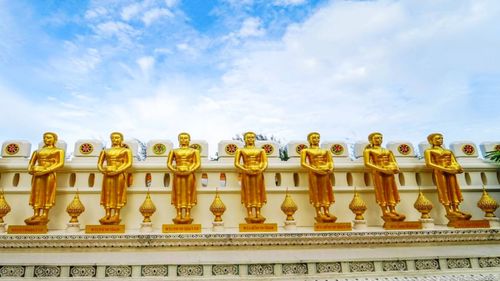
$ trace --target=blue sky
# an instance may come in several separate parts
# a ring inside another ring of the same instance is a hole
[[[0,96],[4,102],[0,116],[4,121],[0,135],[0,140],[23,139],[38,143],[44,131],[54,131],[68,143],[70,153],[76,140],[93,138],[107,141],[110,131],[121,131],[129,138],[136,138],[144,142],[153,139],[169,139],[175,141],[180,131],[191,132],[192,138],[209,140],[212,156],[219,141],[249,130],[277,136],[285,141],[304,140],[309,131],[320,131],[323,140],[344,140],[350,142],[362,140],[372,131],[382,131],[386,141],[407,140],[416,145],[432,132],[444,132],[446,142],[470,140],[476,143],[499,140],[498,94],[500,89],[500,1],[377,1],[237,0],[75,1],[14,1],[0,0]]]

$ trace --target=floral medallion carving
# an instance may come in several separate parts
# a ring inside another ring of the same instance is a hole
[[[105,271],[105,276],[108,277],[131,277],[132,271],[132,267],[130,266],[106,266]]]
[[[23,266],[18,266],[11,265],[7,266],[1,266],[0,269],[0,278],[7,277],[24,277],[25,273],[25,267]]]
[[[461,147],[462,152],[466,155],[470,155],[469,156],[474,154],[475,153],[475,149],[473,145],[467,144],[466,144]]]
[[[301,151],[309,146],[306,145],[304,144],[300,144],[295,147],[295,152],[296,150],[297,154],[301,154]]]
[[[14,155],[18,153],[20,149],[19,145],[15,143],[11,143],[5,146],[5,152],[9,155]]]
[[[335,262],[331,263],[316,263],[316,271],[319,273],[333,273],[331,272],[341,273],[342,271],[341,263],[339,262]]]
[[[177,268],[177,276],[203,276],[203,266],[201,265],[179,265]]]
[[[195,144],[191,144],[190,147],[197,150],[201,153],[202,151],[202,146],[200,144],[194,143]]]
[[[39,266],[35,266],[34,269],[34,276],[37,277],[41,278],[46,277],[60,277],[61,272],[61,268],[58,266],[41,265]]]
[[[163,155],[166,151],[166,146],[162,143],[157,143],[153,145],[152,150],[155,155]]]
[[[343,154],[345,149],[344,150],[344,146],[340,144],[332,144],[330,148],[330,152],[331,151],[333,155],[341,155]]]
[[[80,153],[81,153],[85,155],[90,154],[94,151],[94,148],[92,144],[90,143],[84,143],[80,145],[79,148]]]
[[[411,152],[411,147],[407,144],[400,144],[397,148],[398,152],[402,155],[406,155],[405,156],[410,154]]]
[[[227,144],[225,147],[225,152],[229,155],[234,155],[236,151],[238,148],[236,144]]]
[[[405,271],[407,270],[407,266],[406,261],[401,261],[384,261],[382,262],[382,266],[384,271]]]
[[[228,265],[213,265],[212,268],[212,274],[215,275],[239,275],[239,269],[238,265],[232,264]]]
[[[97,271],[96,266],[71,266],[70,269],[70,277],[96,277],[96,273]]]
[[[166,265],[143,265],[141,268],[141,276],[148,277],[154,277],[167,276],[168,274],[168,266]]]
[[[286,275],[303,275],[308,273],[308,268],[306,263],[291,263],[289,264],[283,264],[282,267],[282,273]]]
[[[270,144],[265,144],[260,147],[265,151],[266,155],[271,155],[274,151],[274,147]]]
[[[248,275],[274,275],[274,265],[272,264],[252,264],[248,265]]]
[[[415,263],[416,270],[439,270],[440,268],[439,261],[436,259],[423,259],[419,260],[416,260]]]
[[[492,267],[500,267],[500,257],[482,257],[484,258],[479,258],[479,265],[481,268]]]
[[[349,263],[349,267],[351,272],[374,272],[375,270],[374,262],[370,261],[363,261],[361,262],[351,262]]]
[[[455,259],[447,259],[447,265],[449,269],[464,268],[471,268],[471,264],[470,259],[466,258],[457,258]]]

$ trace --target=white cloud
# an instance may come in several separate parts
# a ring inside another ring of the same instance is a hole
[[[247,37],[256,36],[261,36],[265,34],[265,30],[263,29],[261,25],[261,21],[259,18],[251,17],[244,20],[240,29],[238,33],[239,36],[243,38]]]
[[[292,6],[305,4],[308,1],[306,0],[275,0],[274,3],[274,5],[281,6]]]
[[[158,20],[163,17],[174,17],[173,13],[169,10],[164,8],[155,8],[145,12],[142,18],[142,19],[146,26],[148,26],[155,21]]]
[[[88,10],[85,14],[85,19],[90,20],[96,19],[100,17],[102,17],[108,14],[108,10],[106,8],[102,7],[96,7],[98,8]]]
[[[154,58],[150,56],[145,56],[147,57],[142,57],[137,60],[138,66],[139,64],[141,71],[144,73],[142,74],[148,75],[154,66],[155,62],[155,60]]]
[[[165,0],[165,2],[166,6],[170,8],[174,7],[178,4],[179,0]]]
[[[98,34],[110,36],[115,35],[119,35],[125,33],[131,33],[134,29],[129,25],[125,23],[117,21],[110,21],[102,23],[101,23],[96,26],[97,32]]]
[[[122,19],[126,21],[130,20],[131,19],[141,12],[142,8],[140,4],[134,3],[123,8],[121,14]]]

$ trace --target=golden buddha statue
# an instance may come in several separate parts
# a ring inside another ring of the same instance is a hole
[[[375,193],[376,202],[380,207],[382,211],[382,218],[385,222],[396,221],[402,221],[405,219],[405,215],[396,212],[395,207],[400,200],[398,189],[395,180],[395,174],[399,174],[399,169],[392,151],[386,149],[381,147],[383,137],[381,133],[375,132],[369,135],[368,138],[370,144],[365,148],[363,154],[365,167],[371,170],[371,172]]]
[[[309,147],[302,150],[301,153],[301,166],[305,168],[309,171],[309,202],[315,207],[316,213],[315,220],[320,223],[335,222],[337,218],[329,212],[329,206],[335,202],[333,192],[332,184],[330,180],[330,175],[333,171],[333,161],[331,151],[319,148],[320,134],[316,132],[311,132],[307,137],[309,143]]]
[[[58,138],[56,134],[51,132],[46,132],[43,136],[44,145],[41,149],[34,151],[30,160],[28,167],[28,171],[32,176],[32,186],[29,204],[34,208],[34,215],[31,217],[24,220],[27,225],[45,225],[49,222],[48,214],[51,207],[55,205],[56,189],[56,170],[64,165],[64,151],[55,146]]]
[[[169,153],[167,163],[168,168],[174,173],[171,200],[171,204],[175,206],[177,214],[173,221],[176,224],[190,224],[193,220],[190,216],[190,209],[197,204],[197,198],[196,181],[194,172],[199,168],[201,164],[199,151],[190,147],[190,136],[187,132],[178,134],[179,148],[171,150]]]
[[[120,223],[120,210],[126,205],[127,199],[128,175],[127,171],[132,165],[132,152],[127,146],[123,144],[123,134],[118,132],[114,132],[110,135],[112,147],[104,150],[100,153],[98,160],[98,170],[103,173],[103,180],[100,203],[105,209],[105,216],[100,219],[100,223],[104,225],[111,224],[115,225]]]
[[[438,192],[438,198],[445,208],[447,216],[450,222],[458,220],[469,220],[472,215],[459,211],[459,205],[463,200],[462,193],[457,181],[456,174],[464,172],[463,170],[457,161],[452,151],[449,150],[442,147],[443,143],[443,135],[439,133],[433,133],[428,136],[427,139],[431,147],[425,150],[424,155],[427,167],[432,168],[434,172],[433,175]]]
[[[234,166],[241,172],[241,201],[245,206],[247,210],[247,216],[245,219],[247,223],[262,223],[266,220],[261,214],[261,208],[267,201],[263,173],[268,166],[267,155],[263,149],[255,147],[256,134],[252,132],[246,132],[244,135],[245,147],[236,150]]]

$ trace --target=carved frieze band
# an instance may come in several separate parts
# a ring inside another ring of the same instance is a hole
[[[359,262],[353,262],[349,263],[349,267],[351,272],[373,272],[375,271],[375,267],[374,262],[370,261],[363,261]]]
[[[420,260],[416,260],[415,262],[415,266],[416,270],[438,270],[440,269],[439,260],[435,259],[422,259]]]
[[[334,262],[330,263],[316,263],[316,269],[317,273],[341,273],[342,271],[341,263],[339,262]]]
[[[479,258],[479,265],[481,268],[496,267],[500,267],[500,257],[481,257],[483,258]]]
[[[286,275],[304,275],[308,273],[307,263],[292,263],[290,264],[283,264],[282,267],[282,273]]]
[[[282,276],[287,276],[292,279],[311,274],[318,274],[326,276],[340,276],[344,275],[342,263],[345,263],[346,274],[369,274],[362,280],[368,280],[375,273],[385,274],[384,272],[404,271],[405,276],[400,276],[396,279],[389,279],[392,277],[379,277],[375,280],[397,280],[402,281],[425,280],[471,280],[500,280],[495,278],[500,277],[500,257],[484,257],[474,258],[453,258],[443,259],[446,265],[441,268],[439,259],[421,259],[370,261],[345,261],[341,262],[299,263],[270,264],[266,263],[254,264],[218,264],[208,265],[212,270],[204,275],[204,265],[196,264],[176,265],[177,271],[170,273],[168,264],[148,265],[110,265],[106,266],[86,265],[72,265],[68,266],[52,265],[36,265],[32,266],[16,265],[0,265],[0,280],[9,280],[15,278],[56,278],[63,281],[65,277],[72,277],[98,280],[98,268],[104,271],[104,277],[121,278],[132,277],[132,272],[141,273],[139,277],[147,280],[151,278],[163,278],[171,275],[186,278],[214,280],[214,276],[240,276],[242,272],[239,267],[247,268],[248,272],[243,272],[243,275],[253,276],[257,278],[269,276],[277,277]],[[465,269],[473,269],[478,272],[474,275],[462,274]],[[415,268],[410,270],[408,266],[409,263],[415,264]],[[418,277],[410,277],[417,272],[420,272]],[[447,279],[450,273],[456,279]],[[439,278],[420,275],[423,273],[429,276],[439,276]],[[280,272],[276,272],[275,268],[281,268]],[[343,277],[338,280],[350,280]],[[487,279],[477,279],[481,276]],[[487,275],[493,273],[498,275]],[[492,267],[496,270],[491,271]]]
[[[274,265],[272,264],[252,264],[248,265],[248,275],[274,275]]]
[[[229,264],[231,265],[213,265],[212,268],[212,274],[216,276],[223,275],[238,275],[239,273],[239,269],[238,265],[234,264]]]
[[[34,276],[39,278],[52,277],[60,277],[61,272],[61,268],[58,266],[45,265],[41,265],[39,266],[35,266],[34,269]]]
[[[25,267],[23,266],[12,266],[8,265],[10,266],[1,266],[0,269],[0,277],[7,277],[5,278],[14,277],[24,277],[25,273]]]
[[[97,271],[96,266],[71,266],[70,269],[70,277],[96,277],[96,273]]]
[[[215,247],[222,246],[226,247],[253,246],[300,246],[305,245],[309,246],[342,245],[386,245],[422,243],[432,243],[436,244],[466,242],[486,242],[495,243],[500,241],[500,229],[452,229],[448,230],[392,231],[352,232],[306,233],[258,233],[246,234],[242,233],[234,234],[135,234],[113,235],[83,235],[79,234],[73,235],[0,235],[0,248],[128,248],[177,247]]]
[[[177,276],[203,276],[203,266],[201,265],[179,265],[177,268]]]
[[[452,269],[463,268],[471,268],[471,264],[470,259],[466,258],[455,258],[451,259],[447,259],[447,264],[448,268]]]
[[[168,276],[168,266],[166,265],[143,265],[141,269],[141,276],[148,277],[155,277]]]
[[[383,270],[386,271],[406,271],[407,269],[407,265],[406,261],[399,260],[397,261],[384,261],[382,262]]]
[[[106,266],[105,272],[105,276],[108,277],[121,277],[119,278],[126,277],[131,277],[132,273],[132,266],[125,266],[119,265],[121,266]]]

